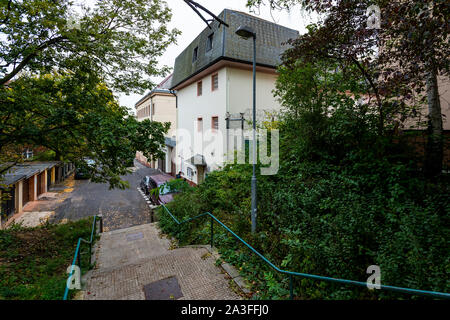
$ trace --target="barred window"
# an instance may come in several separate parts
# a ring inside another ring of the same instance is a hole
[[[203,120],[202,118],[198,118],[197,121],[197,126],[198,132],[202,132],[203,130]]]
[[[202,94],[202,81],[198,81],[200,82],[197,82],[197,96],[201,96]]]
[[[211,87],[212,91],[217,90],[218,88],[218,74],[216,73],[217,74],[213,74],[211,78]]]
[[[215,116],[213,118],[212,116],[211,127],[213,132],[217,131],[219,127],[219,123],[218,118],[219,117]]]

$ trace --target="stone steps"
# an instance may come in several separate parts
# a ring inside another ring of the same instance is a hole
[[[156,224],[148,224],[104,233],[97,245],[95,255],[96,267],[84,277],[85,287],[83,298],[89,300],[145,299],[144,286],[171,277],[175,277],[181,289],[182,295],[181,299],[240,299],[239,295],[230,289],[226,273],[220,268],[215,266],[215,257],[205,248],[186,247],[170,250],[170,240],[161,236]]]

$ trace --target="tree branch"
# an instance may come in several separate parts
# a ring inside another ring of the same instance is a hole
[[[5,15],[5,18],[0,23],[1,24],[6,24],[9,18],[10,12],[11,12],[11,8],[12,0],[9,0],[8,3],[7,7],[7,11]]]
[[[0,80],[0,85],[3,85],[10,80],[20,72],[33,58],[37,56],[38,53],[53,45],[58,43],[67,38],[63,36],[59,36],[59,37],[51,39],[45,42],[36,48],[33,52],[26,56],[18,66],[14,68],[14,70],[10,73]]]
[[[377,87],[370,76],[359,62],[357,59],[352,56],[350,56],[351,59],[367,80],[369,84],[373,90],[376,97],[380,115],[379,122],[379,134],[381,134],[383,130],[384,126],[383,113],[382,101],[378,91]]]

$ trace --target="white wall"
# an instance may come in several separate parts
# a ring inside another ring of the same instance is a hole
[[[228,72],[227,75],[229,83],[229,106],[228,110],[231,114],[247,111],[247,115],[251,115],[253,103],[253,74],[251,70],[245,70],[234,68],[228,68]],[[277,78],[277,74],[272,74],[257,72],[256,77],[256,103],[257,113],[266,110],[280,110],[280,103],[274,98],[272,92],[275,88],[275,83]]]
[[[152,108],[154,108],[153,115],[151,115],[151,120],[162,123],[167,122],[171,123],[171,126],[168,132],[167,136],[170,137],[175,136],[175,129],[177,128],[176,119],[176,97],[172,95],[164,94],[160,94],[156,93],[151,99],[152,103]]]
[[[201,79],[202,83],[202,95],[197,97],[197,81],[177,91],[178,99],[177,122],[178,123],[176,156],[177,172],[182,170],[186,177],[188,164],[183,162],[196,153],[203,154],[200,149],[195,150],[194,140],[194,134],[198,134],[197,120],[200,116],[203,120],[203,133],[206,134],[211,128],[212,117],[217,116],[219,121],[219,130],[225,130],[226,126],[225,119],[227,95],[227,85],[226,68],[223,68],[218,71],[218,89],[212,91],[211,86],[211,73]],[[183,140],[182,136],[188,138],[183,132],[190,136],[190,141]],[[197,181],[197,177],[195,173],[192,181]],[[195,166],[189,166],[195,171]]]
[[[173,139],[175,138],[177,125],[176,120],[176,116],[177,112],[176,107],[176,98],[173,94],[156,92],[149,98],[139,105],[136,109],[137,117],[138,121],[142,121],[146,119],[162,123],[167,122],[171,123],[171,126],[166,136]],[[151,165],[152,168],[160,169],[157,161],[150,161],[139,152],[136,153],[136,158]],[[170,155],[166,147],[164,151],[166,155],[163,160],[166,164],[166,171],[164,172],[170,173],[171,169],[170,159]]]
[[[178,126],[176,156],[177,172],[182,171],[187,178],[187,168],[189,167],[195,172],[192,181],[197,182],[196,167],[185,162],[189,155],[200,154],[205,155],[208,166],[206,172],[214,170],[224,163],[227,143],[226,121],[225,120],[227,112],[231,114],[238,114],[244,111],[246,120],[251,120],[252,110],[253,80],[252,71],[235,68],[225,67],[218,71],[219,79],[219,89],[211,91],[211,77],[212,73],[202,78],[203,88],[202,96],[197,96],[197,81],[177,91],[178,99],[177,120]],[[263,110],[276,111],[280,109],[280,105],[273,96],[272,91],[275,87],[276,74],[257,72],[256,94],[257,108],[260,114],[264,114]],[[217,147],[214,156],[218,163],[214,164],[207,158],[211,156],[210,142],[203,141],[203,151],[196,149],[193,141],[196,134],[198,134],[197,123],[198,118],[203,118],[203,138],[208,137],[213,115],[219,118],[219,132],[215,134]],[[184,132],[190,135],[191,140],[183,142]],[[258,119],[263,118],[259,115]]]

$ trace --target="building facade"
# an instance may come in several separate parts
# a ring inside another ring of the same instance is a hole
[[[298,32],[293,30],[242,12],[225,9],[219,16],[229,27],[213,22],[211,28],[205,28],[197,37],[176,59],[171,89],[176,90],[178,99],[177,108],[177,152],[176,156],[177,172],[181,171],[184,177],[195,184],[201,183],[207,173],[222,166],[228,154],[239,148],[234,129],[250,130],[252,117],[253,77],[252,69],[253,55],[253,42],[239,37],[235,32],[242,25],[251,27],[256,32],[256,95],[257,121],[264,119],[266,115],[279,110],[281,106],[273,94],[277,77],[276,68],[281,62],[281,54],[288,47],[284,44],[287,40],[298,37]]]
[[[137,120],[142,121],[146,119],[163,123],[168,122],[171,124],[170,128],[166,136],[165,147],[165,155],[164,159],[156,159],[154,160],[148,159],[140,152],[136,152],[136,159],[141,163],[149,167],[157,169],[175,176],[176,172],[174,158],[175,158],[177,118],[176,101],[177,99],[175,94],[169,89],[171,85],[172,75],[170,75],[153,90],[135,104]]]
[[[1,204],[0,213],[0,228],[10,223],[17,215],[22,213],[25,205],[29,202],[38,200],[41,195],[49,191],[49,189],[53,184],[61,182],[66,178],[73,173],[74,165],[70,163],[65,163],[58,161],[49,161],[45,162],[27,162],[13,166],[5,174],[0,181],[0,196],[4,196],[4,200]]]

